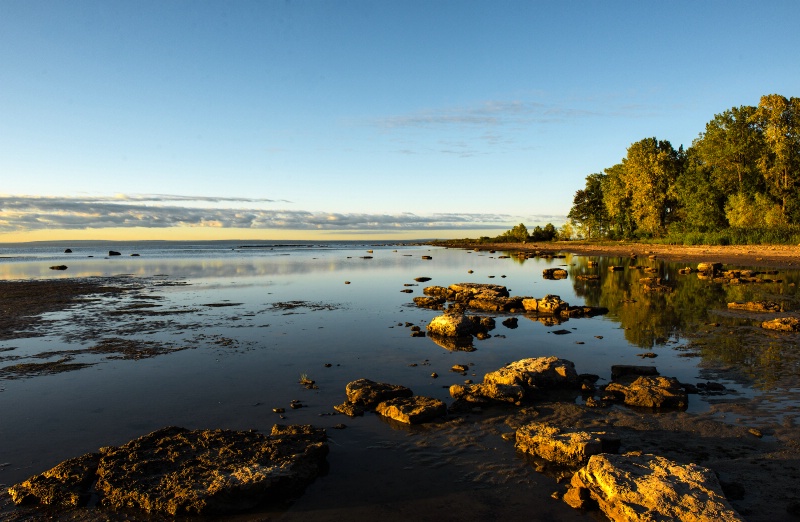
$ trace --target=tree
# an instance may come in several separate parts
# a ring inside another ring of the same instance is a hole
[[[588,239],[604,237],[608,224],[608,217],[603,198],[603,179],[605,175],[601,173],[587,175],[585,189],[579,190],[575,193],[573,205],[567,217],[577,226],[581,234]]]
[[[528,240],[528,233],[527,229],[523,223],[520,224],[507,231],[500,236],[498,236],[498,240],[502,242],[524,242]]]
[[[772,94],[761,97],[758,108],[752,116],[752,121],[760,128],[763,133],[766,146],[758,162],[759,168],[765,179],[770,193],[781,203],[782,211],[787,215],[795,212],[789,212],[790,206],[797,206],[797,193],[800,186],[800,98],[793,97],[789,99],[780,95]]]
[[[630,196],[630,209],[638,229],[655,236],[663,234],[676,208],[673,191],[673,186],[682,168],[684,154],[682,148],[676,151],[668,141],[660,141],[655,138],[647,138],[631,145],[623,162],[622,180]]]
[[[693,143],[692,147],[696,155],[695,159],[702,165],[710,169],[710,177],[717,190],[728,196],[740,192],[753,193],[763,186],[762,178],[758,169],[758,162],[763,153],[765,145],[761,128],[752,121],[757,108],[750,106],[739,106],[716,115],[713,120],[706,124],[705,130]]]
[[[724,228],[728,226],[725,213],[725,206],[726,198],[723,192],[713,181],[713,167],[703,162],[693,146],[688,150],[684,168],[679,175],[675,183],[673,191],[676,199],[677,209],[675,213],[676,219],[672,225],[681,231],[699,231],[704,232]]]
[[[604,170],[605,175],[602,179],[602,185],[603,201],[608,219],[609,237],[624,238],[632,237],[636,229],[636,225],[631,210],[631,192],[624,179],[624,167],[621,163]]]

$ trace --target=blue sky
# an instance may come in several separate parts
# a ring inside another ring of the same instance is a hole
[[[800,2],[678,1],[674,2],[372,1],[67,1],[3,0],[0,13],[0,240],[132,236],[153,238],[214,237],[459,237],[496,234],[515,224],[561,224],[586,176],[619,162],[632,142],[652,136],[688,147],[714,115],[736,105],[756,105],[763,94],[800,95]]]

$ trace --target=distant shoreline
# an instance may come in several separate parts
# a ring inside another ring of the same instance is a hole
[[[638,257],[654,255],[658,258],[670,261],[691,264],[710,261],[742,267],[758,267],[778,269],[800,269],[800,245],[745,245],[723,246],[701,245],[672,245],[648,244],[633,242],[607,242],[599,243],[580,241],[569,241],[526,243],[491,243],[475,244],[464,241],[437,241],[430,244],[444,247],[486,251],[494,250],[505,251],[533,252],[538,250],[552,252],[563,252],[581,255]]]

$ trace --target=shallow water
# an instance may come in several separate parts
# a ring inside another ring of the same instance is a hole
[[[798,392],[783,377],[797,374],[794,358],[756,357],[730,335],[720,335],[734,347],[720,348],[713,342],[694,348],[687,336],[702,330],[739,325],[746,320],[724,311],[726,301],[768,299],[794,304],[798,272],[765,276],[781,282],[731,286],[677,274],[678,265],[647,259],[635,261],[643,268],[631,269],[628,258],[501,259],[501,254],[423,247],[350,243],[274,245],[229,242],[192,244],[155,242],[128,244],[99,243],[23,245],[0,248],[0,280],[120,276],[140,289],[47,315],[42,337],[0,341],[0,368],[18,363],[55,361],[72,349],[71,362],[92,364],[86,368],[49,375],[0,379],[0,469],[0,483],[13,484],[73,456],[126,441],[164,426],[269,430],[274,422],[309,423],[328,428],[343,422],[347,430],[328,430],[331,439],[330,472],[318,480],[283,516],[333,520],[342,516],[431,519],[444,516],[441,506],[457,502],[476,520],[483,518],[485,505],[502,504],[494,512],[509,515],[537,510],[536,520],[570,520],[584,517],[549,497],[555,481],[537,473],[498,434],[510,428],[485,429],[494,422],[488,411],[481,428],[448,426],[401,429],[373,414],[353,419],[334,414],[333,405],[343,402],[345,383],[362,377],[409,386],[416,393],[450,401],[448,386],[471,378],[479,383],[484,373],[521,358],[555,355],[573,361],[579,373],[595,373],[606,383],[613,364],[656,365],[660,373],[690,383],[716,380],[728,390],[721,396],[690,395],[690,412],[707,412],[721,401],[769,403],[764,415],[796,416]],[[501,315],[490,339],[475,342],[471,352],[445,350],[428,338],[411,338],[407,322],[423,327],[440,312],[416,308],[411,300],[426,286],[460,282],[505,284],[512,294],[539,297],[554,293],[572,305],[606,306],[610,314],[548,326],[520,315],[517,329],[504,328]],[[135,361],[87,351],[104,339],[146,341],[171,352]],[[645,293],[638,279],[656,275],[675,285],[670,293]],[[569,279],[545,280],[541,270],[565,265]],[[319,390],[306,390],[298,383],[301,373],[316,381]],[[453,364],[470,364],[467,377],[448,371]],[[599,273],[601,281],[579,281],[577,274]],[[291,399],[300,399],[306,408],[287,409]],[[271,411],[276,407],[287,408],[284,421]],[[610,272],[608,265],[625,265],[622,272]],[[70,267],[63,272],[48,269],[61,263]],[[654,359],[638,357],[646,351],[658,354]],[[428,283],[415,283],[418,276],[432,277]],[[123,256],[107,257],[108,250],[121,251]]]

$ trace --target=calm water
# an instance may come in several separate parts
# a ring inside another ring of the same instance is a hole
[[[769,359],[736,343],[736,335],[725,335],[729,345],[708,344],[692,350],[687,335],[699,330],[743,325],[743,319],[723,312],[727,301],[767,298],[793,302],[799,273],[780,272],[781,283],[727,286],[676,273],[679,266],[646,259],[636,262],[657,272],[638,270],[608,271],[608,264],[629,265],[629,260],[572,256],[561,259],[502,259],[496,254],[413,246],[377,245],[373,243],[262,243],[248,242],[170,243],[83,243],[10,245],[0,249],[0,280],[78,277],[121,276],[141,289],[49,315],[44,337],[0,341],[0,366],[59,360],[69,350],[72,363],[93,363],[84,369],[51,375],[0,380],[0,483],[12,484],[74,455],[121,443],[169,424],[192,428],[269,429],[276,422],[309,423],[328,428],[345,422],[347,430],[331,430],[330,473],[316,482],[284,517],[393,516],[413,516],[401,509],[411,494],[417,498],[411,511],[425,510],[433,517],[440,502],[461,502],[479,520],[481,505],[500,495],[530,495],[545,519],[570,520],[584,517],[548,497],[555,484],[531,471],[514,455],[512,443],[474,433],[482,442],[453,456],[442,452],[426,457],[422,448],[445,436],[428,428],[401,430],[373,415],[352,419],[330,413],[344,398],[345,383],[362,377],[409,386],[415,393],[450,401],[447,387],[468,378],[448,371],[453,364],[471,364],[475,381],[513,359],[554,355],[574,361],[579,373],[597,373],[605,383],[613,364],[656,365],[661,374],[691,383],[716,380],[729,390],[723,397],[690,396],[690,411],[706,412],[718,403],[756,400],[770,403],[774,416],[791,415],[798,396],[784,377],[797,374],[794,358]],[[427,338],[411,338],[406,321],[424,327],[438,312],[416,308],[411,300],[427,285],[446,286],[460,281],[507,285],[512,294],[539,297],[553,293],[570,303],[609,307],[609,315],[548,326],[520,315],[517,329],[504,328],[501,315],[490,339],[475,342],[473,352],[450,352]],[[122,360],[109,355],[81,353],[105,339],[133,340],[171,349],[175,352],[138,360]],[[638,278],[657,275],[677,285],[672,293],[644,294]],[[474,472],[488,462],[498,463],[513,483]],[[542,279],[542,269],[564,265],[570,278],[556,281]],[[307,391],[297,383],[301,373],[315,380],[320,389]],[[600,273],[600,282],[576,280],[580,273]],[[285,422],[271,411],[275,406],[288,408]],[[470,493],[484,488],[496,497],[487,500]],[[307,407],[289,411],[292,399],[300,399]],[[435,483],[433,488],[418,485],[419,476]],[[640,359],[642,352],[656,352],[656,359]],[[48,269],[60,263],[70,267],[65,272]],[[416,284],[418,276],[432,277],[431,282]],[[393,478],[376,484],[374,474]],[[107,257],[109,250],[120,251],[122,256]],[[600,267],[588,267],[589,260],[599,261]],[[552,334],[565,328],[570,334]]]

